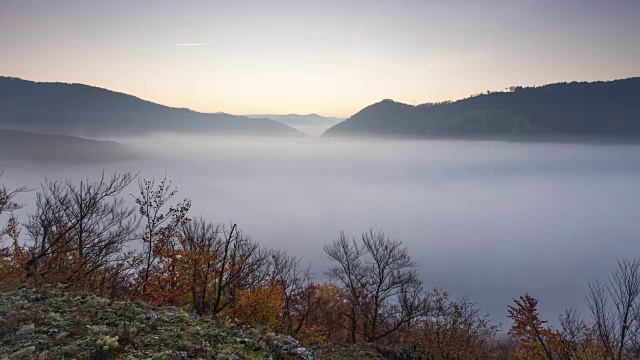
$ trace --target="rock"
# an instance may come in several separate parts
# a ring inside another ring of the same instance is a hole
[[[152,310],[148,310],[145,315],[146,319],[150,320],[151,321],[155,321],[157,318],[157,314]]]
[[[220,353],[216,355],[216,360],[240,360],[240,358],[238,355],[234,354],[226,354]]]
[[[243,332],[242,329],[236,329],[238,330],[233,330],[234,337],[235,336],[239,338],[243,336]]]
[[[176,313],[180,313],[185,311],[184,310],[178,307],[174,306],[168,306],[161,309],[168,312]]]
[[[297,358],[304,360],[317,360],[315,353],[311,350],[307,348],[301,347],[299,347],[293,350],[293,352]]]
[[[286,341],[290,343],[293,347],[298,347],[300,344],[300,342],[296,340],[296,339],[289,335],[288,334],[285,338]]]

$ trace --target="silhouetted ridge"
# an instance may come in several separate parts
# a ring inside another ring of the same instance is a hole
[[[515,87],[509,92],[494,92],[457,101],[414,106],[387,100],[368,106],[343,122],[336,125],[325,132],[325,136],[337,136],[341,135],[395,137],[487,137],[494,138],[511,137],[581,137],[640,138],[640,77],[613,81],[560,83],[536,87]]]
[[[127,147],[119,143],[111,141],[99,141],[64,135],[58,135],[42,134],[24,131],[0,129],[0,160],[7,161],[22,160],[53,163],[82,163],[109,162],[136,159],[134,152]]]
[[[254,118],[264,118],[269,119],[283,123],[290,126],[299,126],[324,125],[328,124],[331,125],[335,124],[344,120],[344,118],[326,117],[314,113],[312,114],[301,115],[299,114],[288,114],[284,115],[272,114],[258,114],[246,115],[247,117]]]
[[[61,83],[39,83],[16,78],[0,77],[0,127],[53,133],[95,136],[114,135],[137,135],[155,132],[198,133],[228,135],[301,136],[300,132],[285,125],[268,119],[250,119],[246,117],[223,114],[205,114],[182,108],[174,108],[161,105],[126,94],[86,85]]]
[[[290,114],[283,115],[273,114],[264,114],[246,115],[247,117],[254,118],[265,118],[280,122],[286,125],[313,136],[317,136],[323,133],[327,129],[336,124],[344,120],[344,118],[326,117],[314,113],[305,115],[295,114]]]

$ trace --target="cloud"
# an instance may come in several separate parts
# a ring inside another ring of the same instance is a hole
[[[208,44],[206,43],[178,43],[174,44],[169,44],[167,45],[171,47],[188,46],[203,46]]]

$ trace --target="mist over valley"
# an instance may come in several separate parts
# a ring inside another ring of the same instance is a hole
[[[587,282],[606,277],[616,263],[616,259],[640,251],[640,244],[635,240],[640,229],[636,217],[640,196],[637,188],[640,178],[640,145],[617,145],[520,143],[493,141],[389,141],[354,139],[329,140],[306,138],[289,139],[235,138],[167,134],[144,137],[115,138],[139,155],[140,159],[105,163],[74,164],[15,161],[3,163],[3,183],[10,187],[26,186],[37,189],[44,179],[79,181],[105,173],[130,171],[142,178],[160,179],[166,175],[179,190],[177,198],[189,198],[194,202],[189,216],[200,216],[218,223],[238,223],[249,236],[267,246],[286,250],[309,261],[315,279],[326,280],[323,274],[329,263],[321,247],[336,238],[340,229],[355,237],[371,228],[383,230],[391,237],[403,241],[420,265],[418,271],[427,288],[442,287],[457,296],[467,295],[491,316],[492,321],[509,326],[505,307],[525,291],[539,298],[541,314],[553,323],[568,304],[583,308]],[[21,203],[32,204],[34,192],[20,196]],[[19,217],[23,221],[33,206],[27,206]]]

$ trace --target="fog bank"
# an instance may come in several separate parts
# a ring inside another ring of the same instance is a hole
[[[582,308],[588,281],[606,277],[614,268],[617,257],[633,257],[640,254],[640,223],[637,219],[640,208],[640,145],[618,145],[534,144],[472,141],[399,141],[379,142],[309,139],[277,140],[158,136],[151,138],[118,140],[152,156],[146,159],[102,165],[69,165],[8,162],[0,165],[5,171],[2,181],[10,186],[25,185],[35,188],[46,177],[52,179],[97,177],[101,171],[132,171],[145,178],[168,176],[179,189],[178,197],[190,197],[193,202],[191,216],[202,216],[214,222],[236,222],[251,236],[266,246],[286,249],[309,260],[317,277],[324,280],[322,272],[328,265],[321,246],[336,237],[340,229],[356,236],[369,228],[384,229],[390,237],[402,240],[420,263],[419,271],[428,287],[442,287],[458,296],[467,295],[489,313],[494,321],[506,323],[507,306],[513,298],[528,292],[539,299],[541,314],[553,323],[565,307],[576,305]],[[31,203],[34,197],[33,193],[21,197],[20,202]]]

